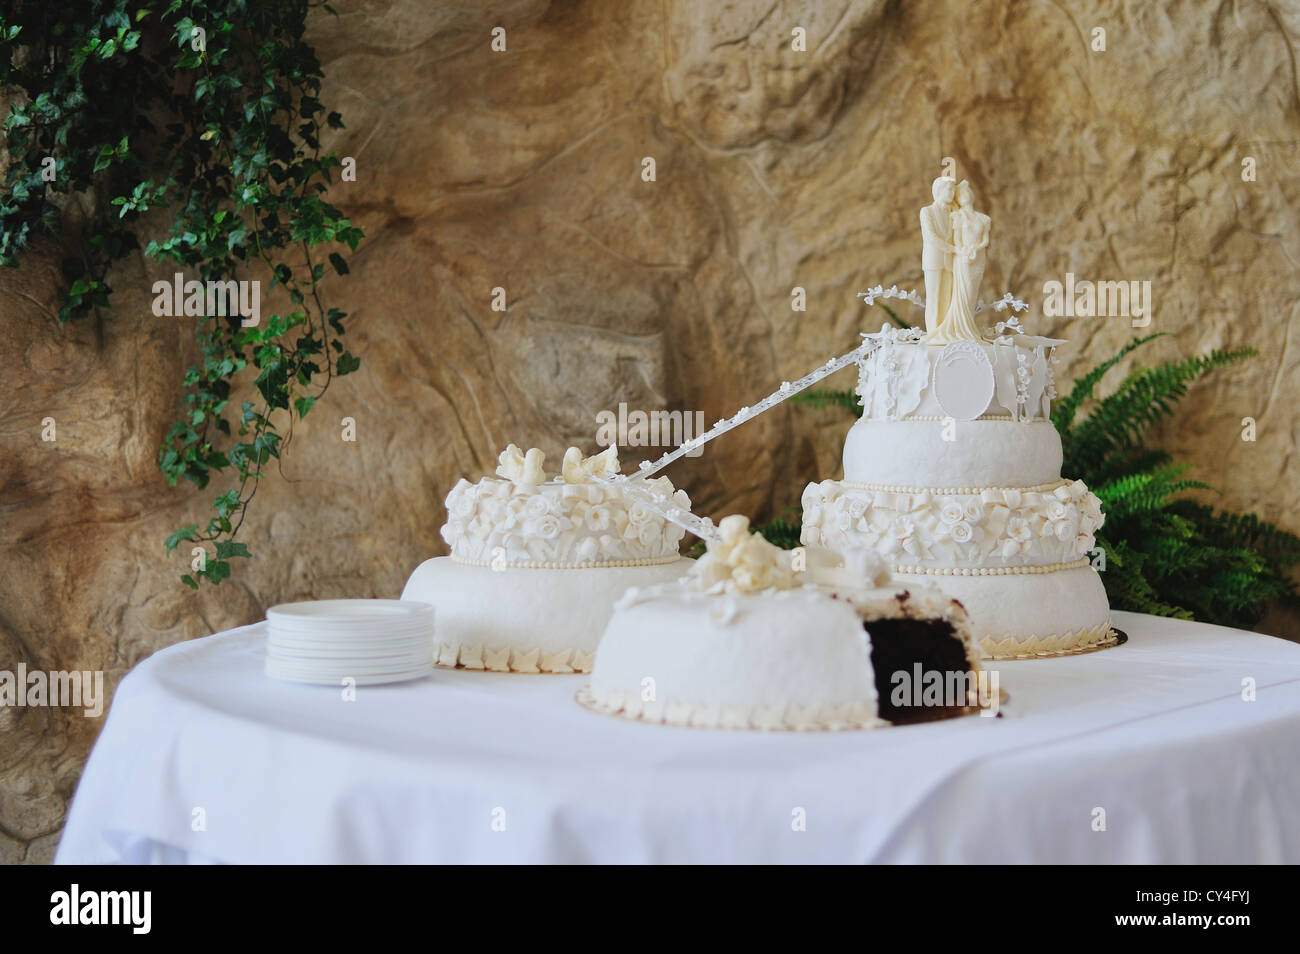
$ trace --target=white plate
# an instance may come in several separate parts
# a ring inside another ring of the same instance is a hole
[[[267,609],[267,619],[274,623],[292,626],[296,624],[311,625],[372,625],[379,622],[401,624],[414,619],[433,618],[433,608],[430,604],[413,601],[370,599],[340,599],[280,604]]]
[[[340,662],[351,660],[384,660],[410,658],[419,658],[426,655],[432,658],[435,650],[431,642],[425,642],[412,647],[387,651],[351,650],[340,650],[325,652],[313,649],[274,645],[268,646],[267,655],[279,658],[309,660],[336,660]]]
[[[281,681],[342,688],[342,676],[325,675],[327,676],[274,671],[269,668],[266,673],[268,677]],[[424,668],[403,673],[367,676],[352,676],[355,685],[360,686],[401,682],[424,678],[432,674],[432,665],[426,669]]]
[[[267,665],[282,669],[293,669],[305,671],[337,672],[341,674],[408,671],[426,665],[432,666],[434,662],[432,654],[420,654],[419,656],[382,660],[308,660],[268,656],[265,661]]]
[[[313,637],[288,636],[277,633],[268,634],[267,646],[300,648],[325,652],[341,651],[370,652],[388,652],[409,649],[422,645],[433,645],[435,635],[431,632],[405,637],[389,639],[356,638],[344,639],[321,639]]]

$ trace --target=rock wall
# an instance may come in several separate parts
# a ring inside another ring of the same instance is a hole
[[[364,360],[296,430],[283,469],[265,482],[243,534],[256,556],[221,587],[193,594],[176,581],[189,556],[164,557],[161,540],[176,526],[205,519],[210,494],[165,487],[154,453],[178,406],[178,380],[194,349],[186,320],[152,317],[148,288],[165,269],[135,259],[112,276],[119,307],[100,324],[57,325],[57,256],[51,249],[0,275],[0,668],[105,669],[110,687],[135,663],[167,644],[256,620],[276,601],[341,596],[396,596],[412,567],[441,548],[442,497],[459,476],[481,474],[510,440],[558,455],[571,442],[592,450],[598,411],[619,407],[701,411],[707,424],[852,346],[881,321],[853,298],[870,283],[920,284],[916,213],[947,156],[995,224],[985,292],[1015,291],[1038,306],[1044,281],[1077,277],[1152,281],[1155,329],[1169,334],[1140,353],[1144,363],[1221,346],[1255,345],[1260,356],[1200,383],[1159,439],[1223,492],[1221,503],[1299,528],[1300,483],[1287,477],[1300,423],[1298,167],[1297,5],[1104,3],[684,2],[431,3],[426,0],[338,0],[339,19],[320,14],[311,33],[329,76],[323,97],[348,123],[326,146],[357,159],[358,178],[330,193],[370,236],[328,297],[353,315],[352,347]],[[669,472],[708,514],[785,515],[808,480],[836,474],[846,418],[836,413],[778,409]],[[84,757],[101,723],[49,709],[0,709],[0,862],[49,860]],[[1127,318],[1045,319],[1035,306],[1028,329],[1068,338],[1063,380],[1109,355],[1135,333]],[[1258,441],[1240,440],[1242,417],[1258,421]],[[1295,620],[1276,616],[1261,628],[1296,632]],[[57,441],[39,440],[44,417],[56,418]],[[357,441],[341,440],[342,417],[356,419]],[[506,52],[490,49],[494,27],[505,28]],[[1244,157],[1256,160],[1257,181],[1242,181]],[[806,290],[807,311],[792,310],[793,288]],[[490,308],[495,287],[505,288],[507,311]]]

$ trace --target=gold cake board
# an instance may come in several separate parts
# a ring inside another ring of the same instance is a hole
[[[1122,645],[1128,641],[1128,635],[1117,628],[1111,627],[1107,636],[1098,642],[1068,649],[1042,652],[1033,652],[1017,654],[1004,654],[988,656],[981,656],[980,662],[1026,660],[1073,656],[1091,653]]]

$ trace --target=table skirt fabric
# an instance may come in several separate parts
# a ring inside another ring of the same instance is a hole
[[[1131,636],[1126,646],[1069,658],[992,663],[1009,698],[999,718],[972,717],[917,726],[829,733],[761,733],[652,726],[590,713],[572,700],[587,676],[519,675],[440,670],[419,682],[359,688],[350,702],[341,688],[288,685],[263,676],[265,623],[168,647],[137,666],[122,682],[75,796],[57,856],[59,863],[523,863],[794,862],[1223,863],[1300,862],[1300,646],[1267,635],[1119,612],[1115,622]]]

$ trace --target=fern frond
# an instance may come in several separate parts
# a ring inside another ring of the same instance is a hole
[[[1111,608],[1189,620],[1193,618],[1192,611],[1182,606],[1166,602],[1148,581],[1142,572],[1145,556],[1130,549],[1121,538],[1113,544],[1098,534],[1097,542],[1107,554],[1107,570],[1101,574]]]
[[[1085,401],[1091,398],[1096,387],[1107,372],[1133,350],[1148,342],[1164,335],[1163,331],[1142,337],[1136,337],[1123,346],[1119,352],[1076,380],[1069,394],[1062,398],[1058,398],[1052,409],[1052,421],[1063,437],[1072,429],[1078,409]]]
[[[789,398],[790,402],[822,409],[830,407],[839,407],[849,411],[856,417],[861,417],[863,410],[859,397],[853,390],[821,389],[816,388],[796,394]]]
[[[801,528],[800,524],[785,520],[777,519],[754,529],[769,542],[784,549],[790,549],[800,546],[800,538]]]
[[[1193,489],[1214,490],[1206,483],[1190,479],[1179,479],[1191,466],[1186,464],[1175,464],[1151,471],[1126,475],[1094,488],[1093,491],[1101,501],[1108,520],[1121,521],[1138,513],[1153,513],[1164,509],[1176,494]]]
[[[1139,368],[1129,375],[1114,393],[1099,401],[1088,416],[1074,428],[1068,437],[1063,434],[1063,442],[1069,442],[1071,457],[1094,460],[1140,448],[1147,428],[1173,414],[1173,404],[1186,395],[1189,384],[1206,372],[1258,354],[1252,347],[1233,351],[1216,350],[1177,362],[1169,362],[1150,368]]]
[[[1269,560],[1288,567],[1300,562],[1300,537],[1254,515],[1217,512],[1210,506],[1180,500],[1171,504],[1171,511],[1196,522],[1205,539],[1216,546],[1245,548],[1262,554]]]
[[[1157,449],[1148,449],[1139,451],[1112,455],[1099,461],[1091,462],[1083,462],[1073,459],[1063,461],[1062,472],[1083,480],[1090,486],[1100,486],[1125,475],[1153,471],[1173,463],[1173,458],[1168,452]]]

